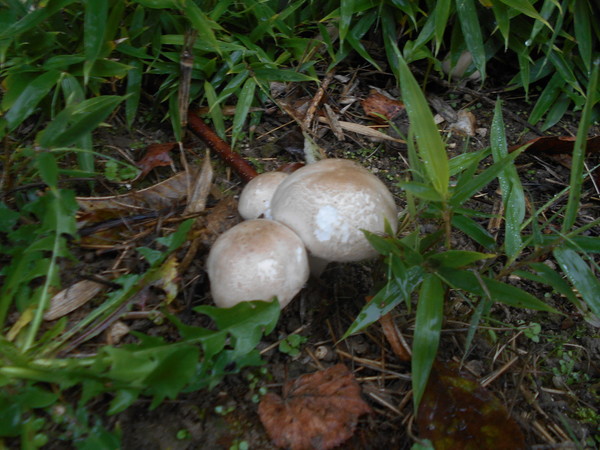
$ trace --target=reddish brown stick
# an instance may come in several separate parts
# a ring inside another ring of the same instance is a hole
[[[193,112],[188,112],[188,127],[214,151],[224,160],[226,164],[230,167],[246,182],[254,178],[257,174],[256,170],[245,160],[239,155],[233,152],[229,145],[225,142],[207,126],[205,122]]]

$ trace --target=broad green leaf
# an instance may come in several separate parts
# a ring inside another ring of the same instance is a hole
[[[507,256],[512,259],[516,258],[520,252],[522,244],[521,232],[521,228],[525,215],[525,197],[518,173],[514,164],[506,166],[498,175],[504,205],[505,217],[505,249]],[[490,137],[492,152],[495,161],[499,162],[508,155],[508,152],[502,114],[501,104],[498,100],[496,103],[494,117],[492,123]]]
[[[55,157],[51,153],[47,152],[42,152],[37,155],[36,160],[37,165],[40,175],[45,183],[49,186],[53,188],[57,188],[58,178],[58,166]]]
[[[404,60],[396,48],[398,63],[398,78],[402,92],[402,96],[409,117],[411,129],[416,139],[419,153],[424,163],[429,180],[435,189],[443,199],[447,199],[449,176],[448,160],[444,144],[438,131],[424,95],[421,89]]]
[[[108,12],[108,2],[104,0],[84,0],[85,7],[84,22],[84,47],[85,61],[83,70],[84,78],[84,84],[87,84],[93,64],[100,55],[104,42]]]
[[[477,13],[477,9],[474,0],[456,0],[457,15],[459,20],[467,48],[471,54],[475,65],[484,81],[486,74],[486,58],[483,37],[481,33],[481,28]]]
[[[247,353],[254,349],[259,342],[262,335],[268,334],[274,329],[280,314],[280,307],[278,302],[274,300],[271,302],[255,301],[249,302],[242,302],[231,308],[224,309],[205,305],[194,308],[195,311],[207,315],[213,319],[220,330],[229,332],[234,339],[235,344],[234,348],[237,355],[242,355]]]
[[[47,148],[68,146],[74,143],[83,135],[94,130],[114,109],[123,99],[123,97],[117,96],[100,96],[102,97],[91,98],[80,103],[68,106],[56,116],[54,120],[42,131],[38,135],[36,140],[40,146]]]
[[[600,279],[594,274],[589,266],[577,252],[565,246],[560,246],[553,249],[553,254],[561,268],[573,285],[578,291],[595,316],[600,317]]]
[[[236,109],[233,121],[232,132],[232,141],[231,146],[234,147],[241,135],[243,127],[248,115],[251,106],[254,100],[254,94],[256,86],[256,81],[252,78],[248,78],[245,82],[241,89],[236,106]]]
[[[60,72],[52,70],[39,76],[25,87],[4,117],[7,123],[9,131],[12,131],[34,112],[39,103],[50,91],[56,84],[60,77]]]
[[[414,410],[417,410],[426,386],[438,349],[443,318],[443,308],[445,291],[439,278],[433,274],[427,274],[423,280],[420,291],[416,314],[414,336],[412,348],[411,371]]]

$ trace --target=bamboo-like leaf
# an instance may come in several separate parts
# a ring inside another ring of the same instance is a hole
[[[414,410],[417,411],[420,401],[425,390],[431,369],[436,356],[439,343],[443,318],[443,308],[445,291],[439,278],[433,274],[428,274],[424,279],[420,291],[416,314],[414,337],[412,349],[411,372],[413,392]]]
[[[222,50],[213,30],[220,27],[208,17],[206,15],[197,4],[191,1],[185,1],[183,5],[182,9],[188,19],[198,34],[198,40],[201,41],[215,52],[221,54]]]
[[[576,288],[592,312],[598,317],[600,317],[600,281],[597,276],[593,273],[589,266],[577,252],[565,246],[561,246],[553,249],[553,254],[561,268],[575,288]]]
[[[483,259],[495,258],[497,255],[471,251],[457,250],[449,250],[444,252],[435,254],[427,258],[429,262],[434,262],[439,265],[451,268],[462,268],[472,264]]]
[[[96,128],[114,109],[124,98],[120,96],[102,96],[86,100],[80,103],[68,106],[56,116],[54,120],[43,130],[39,133],[36,139],[39,145],[46,148],[68,146],[76,142],[80,137]]]
[[[108,12],[108,2],[104,0],[85,0],[84,29],[84,46],[85,62],[83,68],[84,84],[87,84],[93,64],[100,55],[104,42]]]
[[[594,20],[594,16],[590,9],[589,3],[584,1],[573,1],[574,17],[574,30],[578,49],[588,73],[591,73],[592,63],[592,51],[594,40],[594,38],[591,27],[591,20]]]
[[[34,112],[39,103],[50,91],[56,84],[60,77],[60,72],[52,70],[44,73],[36,78],[30,83],[25,88],[20,94],[4,117],[7,123],[8,130],[12,131]]]
[[[254,98],[254,94],[256,86],[256,81],[252,78],[248,78],[243,85],[239,95],[236,107],[236,110],[233,121],[231,146],[234,147],[236,142],[240,136]]]
[[[548,28],[553,29],[550,25],[537,11],[529,1],[525,0],[500,0],[511,8],[524,14],[547,26]]]
[[[132,60],[129,64],[131,67],[127,74],[127,85],[126,90],[127,96],[125,106],[125,113],[128,127],[131,128],[136,116],[141,94],[142,70],[142,66],[140,60]]]
[[[520,252],[522,243],[521,232],[521,228],[525,215],[525,197],[518,173],[513,163],[505,167],[498,175],[503,199],[505,214],[505,250],[507,255],[513,260]],[[508,155],[501,105],[500,101],[497,101],[491,128],[491,136],[490,136],[492,152],[495,161],[497,162]]]
[[[448,193],[449,173],[448,160],[444,144],[438,131],[424,95],[421,89],[395,45],[394,49],[398,62],[398,73],[396,73],[402,92],[402,96],[410,121],[410,125],[417,142],[419,154],[424,163],[426,172],[430,182],[443,199],[447,199]]]
[[[454,215],[452,218],[452,225],[461,231],[488,250],[493,250],[496,246],[496,242],[488,231],[469,217],[462,215]]]
[[[482,79],[485,79],[486,71],[486,58],[483,37],[481,33],[481,29],[474,0],[456,0],[457,14],[461,27],[466,45],[472,55],[474,64],[481,74]]]

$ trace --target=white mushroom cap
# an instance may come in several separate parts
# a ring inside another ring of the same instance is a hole
[[[264,214],[269,219],[270,210],[270,203],[274,193],[279,185],[289,174],[282,172],[266,172],[255,177],[249,181],[242,191],[238,204],[238,210],[241,216],[245,219],[255,219]]]
[[[242,301],[259,300],[269,301],[276,295],[283,309],[302,288],[308,279],[309,273],[307,253],[301,240],[293,231],[279,223],[264,219],[257,219],[242,222],[221,235],[212,246],[207,262],[207,270],[210,281],[213,300],[218,307],[231,307]]]
[[[382,234],[385,230],[386,219],[395,233],[397,226],[397,209],[392,195],[384,184],[377,177],[355,162],[341,159],[326,159],[299,169],[287,177],[279,186],[271,202],[271,212],[273,219],[278,221],[289,227],[299,235],[311,255],[329,261],[345,262],[362,260],[376,256],[377,253],[367,240],[361,230]]]

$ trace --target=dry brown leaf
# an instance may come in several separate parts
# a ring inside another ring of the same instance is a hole
[[[450,129],[460,134],[470,136],[474,136],[476,131],[477,126],[477,122],[475,116],[469,111],[464,110],[460,110],[457,115],[457,120],[450,125]]]
[[[330,449],[352,437],[359,415],[371,412],[370,408],[360,395],[360,387],[350,371],[342,364],[338,364],[328,369],[302,376],[285,384],[283,398],[278,395],[271,393],[264,396],[259,406],[260,419],[275,445],[293,450],[314,449]]]
[[[199,175],[194,179],[190,179],[191,193],[187,201],[187,205],[184,214],[192,214],[200,212],[205,209],[207,200],[211,189],[213,177],[213,171],[209,153],[207,150]],[[192,173],[196,173],[196,171],[191,169]]]
[[[50,301],[50,304],[43,317],[47,321],[55,320],[68,314],[86,303],[93,298],[107,286],[90,280],[82,280],[54,295]]]
[[[171,142],[172,143],[158,144],[152,144],[148,146],[144,155],[137,163],[138,168],[142,170],[138,178],[139,180],[143,179],[153,168],[161,166],[174,166],[173,160],[169,154],[170,151],[177,147],[177,143]]]
[[[396,142],[401,143],[405,143],[405,141],[401,139],[395,138],[370,127],[363,125],[355,123],[344,121],[338,121],[339,126],[344,130],[352,132],[380,140],[387,140]],[[327,119],[324,117],[319,117],[319,122],[328,123]]]
[[[405,108],[403,102],[388,97],[374,90],[371,90],[368,97],[364,99],[361,103],[366,115],[375,119],[380,122],[391,121],[404,111]]]

